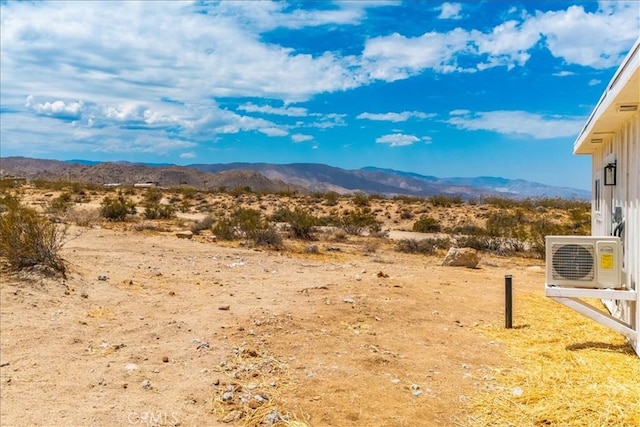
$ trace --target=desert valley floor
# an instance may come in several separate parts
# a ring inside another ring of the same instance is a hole
[[[173,233],[153,234],[91,228],[69,230],[78,235],[63,247],[72,272],[66,281],[42,278],[34,273],[21,279],[2,273],[2,425],[111,425],[144,424],[217,425],[230,411],[221,405],[222,394],[233,388],[235,402],[224,402],[224,406],[242,406],[242,399],[259,395],[273,403],[276,413],[306,421],[312,425],[452,425],[456,420],[465,423],[465,400],[491,387],[491,368],[506,363],[500,344],[482,336],[479,326],[503,321],[503,276],[513,273],[516,292],[539,292],[544,279],[542,264],[535,260],[484,257],[479,269],[441,267],[441,258],[382,251],[365,255],[351,244],[334,244],[316,254],[294,254],[220,246],[204,240],[177,239]]]

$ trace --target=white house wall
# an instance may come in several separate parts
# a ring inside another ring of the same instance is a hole
[[[624,247],[624,260],[623,277],[627,288],[640,290],[640,125],[640,113],[636,113],[618,129],[610,140],[604,143],[601,149],[593,154],[592,169],[594,192],[592,226],[592,235],[599,236],[611,235],[613,230],[613,212],[615,207],[622,207],[623,216],[625,220]],[[636,302],[620,302],[608,301],[607,305],[612,314],[637,329],[640,324],[640,311],[635,308]],[[617,181],[615,186],[604,186],[604,168],[613,157],[617,164]],[[596,180],[600,180],[600,198],[599,203],[595,199],[595,192]],[[640,355],[639,343],[637,341],[631,343]]]

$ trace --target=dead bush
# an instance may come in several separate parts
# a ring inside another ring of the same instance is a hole
[[[420,240],[412,239],[405,239],[399,240],[396,244],[396,250],[400,252],[411,253],[419,253],[428,255],[436,253],[440,249],[449,249],[451,246],[449,239],[428,238]]]
[[[214,217],[210,215],[207,216],[201,220],[195,222],[190,228],[190,229],[194,235],[198,235],[202,231],[206,230],[211,229],[215,221]]]
[[[86,209],[72,209],[67,212],[66,217],[68,221],[73,223],[79,226],[87,227],[100,222],[100,214],[99,210],[94,209],[90,210]]]
[[[276,229],[272,227],[268,227],[267,229],[257,231],[253,239],[255,244],[259,246],[266,246],[278,250],[283,248],[283,240],[282,236],[278,233]]]
[[[46,218],[41,216],[33,209],[23,206],[18,199],[10,195],[6,195],[0,198],[0,203],[3,207],[3,213],[0,217],[0,256],[5,257],[8,261],[11,269],[18,270],[39,265],[49,268],[56,272],[60,273],[64,276],[66,272],[66,263],[59,253],[63,245],[64,229],[60,228]]]

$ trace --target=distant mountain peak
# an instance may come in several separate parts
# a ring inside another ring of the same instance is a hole
[[[184,166],[165,164],[149,164],[125,162],[96,162],[80,160],[61,161],[12,157],[1,158],[3,174],[36,179],[65,179],[101,183],[112,182],[129,183],[153,181],[165,186],[189,185],[194,187],[207,189],[249,187],[257,191],[292,191],[355,193],[359,192],[392,196],[397,195],[428,196],[443,194],[459,196],[465,199],[476,199],[480,197],[495,196],[517,198],[557,197],[561,198],[589,200],[591,196],[589,191],[571,188],[551,186],[519,179],[511,179],[490,176],[442,178],[370,166],[355,170],[348,170],[324,164],[308,163],[275,164],[263,163],[195,164]],[[249,174],[240,171],[254,172]]]

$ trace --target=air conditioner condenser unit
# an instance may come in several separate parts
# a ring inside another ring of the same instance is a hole
[[[621,276],[623,251],[620,238],[613,236],[546,236],[546,285],[553,286],[587,288],[621,288]]]

